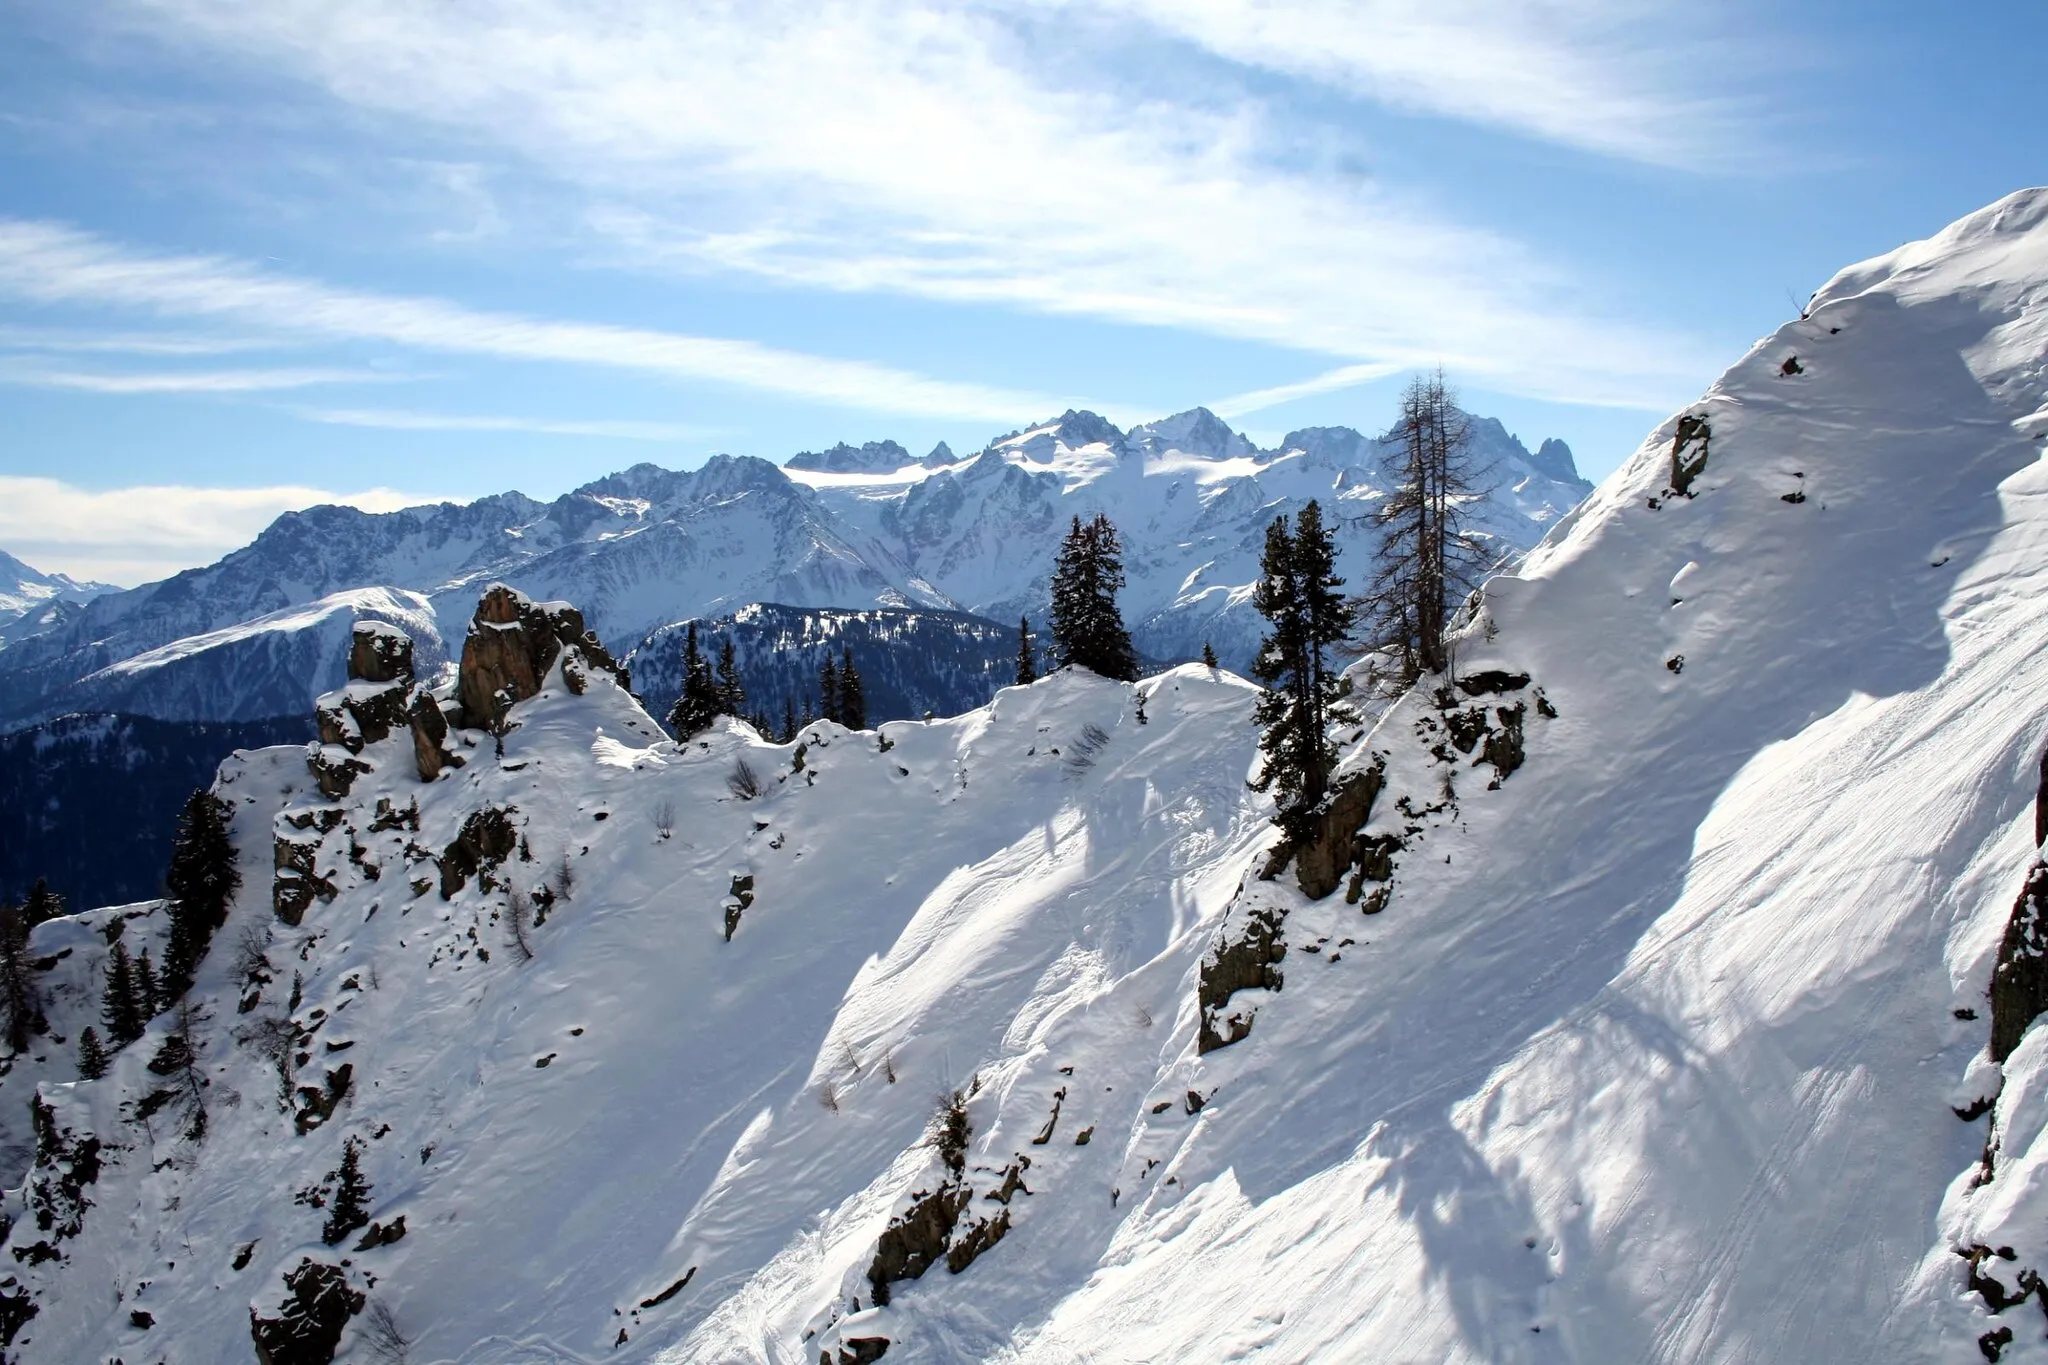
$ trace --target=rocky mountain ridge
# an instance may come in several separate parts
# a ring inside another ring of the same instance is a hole
[[[1345,564],[1356,575],[1372,542],[1369,508],[1387,485],[1379,444],[1345,428],[1302,431],[1265,453],[1202,409],[1124,432],[1093,413],[1075,413],[999,440],[967,460],[941,446],[919,462],[891,441],[796,456],[785,466],[721,455],[690,472],[639,464],[543,504],[516,493],[382,514],[328,506],[287,514],[219,563],[95,600],[0,648],[0,727],[15,728],[70,711],[122,711],[172,719],[250,719],[293,713],[343,677],[347,622],[368,619],[398,624],[416,641],[424,666],[447,657],[481,585],[502,579],[540,598],[577,600],[610,650],[624,655],[663,625],[761,603],[820,608],[929,608],[994,617],[1042,616],[1053,545],[1071,517],[1106,509],[1125,533],[1130,581],[1125,603],[1140,649],[1158,658],[1194,657],[1208,640],[1228,662],[1248,659],[1256,629],[1245,603],[1265,522],[1315,495],[1346,508]],[[1557,442],[1534,457],[1495,422],[1478,422],[1476,443],[1496,474],[1476,519],[1507,555],[1527,548],[1588,489]],[[262,667],[277,685],[243,686]]]

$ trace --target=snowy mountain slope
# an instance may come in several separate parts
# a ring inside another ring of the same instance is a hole
[[[115,712],[172,720],[256,720],[307,713],[317,693],[307,691],[309,679],[339,679],[344,673],[354,621],[380,620],[403,628],[414,639],[423,672],[436,672],[449,662],[431,603],[421,594],[384,588],[344,591],[141,653],[91,673],[53,695],[44,706],[54,713]]]
[[[38,1042],[0,1080],[0,1126],[35,1086],[49,1114],[12,1231],[0,1302],[23,1360],[245,1358],[251,1315],[274,1317],[302,1260],[367,1297],[341,1322],[340,1359],[369,1359],[370,1300],[389,1308],[420,1360],[907,1361],[1981,1361],[1996,1346],[2005,1361],[2048,1361],[2048,1333],[2028,1302],[1997,1315],[1958,1251],[1982,1244],[2031,1298],[2047,1043],[2032,1031],[2000,1066],[1986,1055],[1985,987],[2035,850],[2048,600],[2048,191],[2028,191],[1832,282],[1555,528],[1518,575],[1491,581],[1454,666],[1351,733],[1324,835],[1277,865],[1243,682],[1188,665],[1130,687],[1062,673],[960,718],[767,746],[736,726],[676,747],[604,673],[551,671],[504,741],[458,733],[467,763],[423,784],[405,735],[370,743],[346,797],[317,796],[303,749],[245,753],[222,768],[246,885],[199,980],[207,1135],[136,1121],[167,1017],[100,1081],[72,1082],[68,1044]],[[82,1027],[110,911],[38,929],[54,1036]],[[1042,476],[1091,489],[1153,455],[1040,431]],[[361,1139],[377,1235],[318,1241],[345,1138]],[[301,1032],[290,1115],[248,1026],[289,1013]],[[510,895],[556,882],[565,850],[575,885],[515,949]],[[247,926],[269,935],[267,982],[240,979],[232,946]],[[267,899],[280,863],[289,885],[329,884],[291,925]],[[932,1120],[957,1089],[962,1141]],[[138,943],[160,917],[132,906]]]

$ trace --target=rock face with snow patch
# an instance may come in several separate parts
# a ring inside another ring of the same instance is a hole
[[[627,675],[585,625],[581,613],[566,603],[537,604],[512,588],[494,583],[480,599],[464,645],[457,678],[457,695],[467,725],[491,729],[511,706],[535,695],[559,659],[566,687],[580,694],[592,668],[605,671],[626,687]]]

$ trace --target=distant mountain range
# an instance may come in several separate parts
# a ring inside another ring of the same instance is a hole
[[[1095,413],[1071,411],[960,458],[942,444],[921,459],[888,440],[795,455],[785,465],[720,455],[694,471],[638,465],[544,503],[514,492],[381,514],[328,505],[282,515],[251,543],[212,564],[124,592],[78,584],[5,560],[21,586],[3,600],[27,604],[0,624],[0,730],[16,730],[71,712],[114,712],[188,721],[245,721],[304,712],[314,696],[340,682],[350,623],[363,618],[394,621],[417,641],[425,671],[444,664],[485,584],[502,579],[537,598],[576,601],[607,646],[625,655],[677,620],[728,615],[755,603],[850,610],[888,608],[975,614],[1012,629],[1023,614],[1043,623],[1052,553],[1071,518],[1105,511],[1124,534],[1129,582],[1122,601],[1139,650],[1157,659],[1192,658],[1210,641],[1227,665],[1247,663],[1261,626],[1248,601],[1265,524],[1319,497],[1337,520],[1342,570],[1357,581],[1373,545],[1372,508],[1388,487],[1388,445],[1346,427],[1302,429],[1265,451],[1202,408],[1123,431]],[[1508,556],[1524,551],[1589,491],[1563,442],[1546,441],[1533,453],[1492,418],[1473,421],[1475,453],[1490,472],[1472,520]]]

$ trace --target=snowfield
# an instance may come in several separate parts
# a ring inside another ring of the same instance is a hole
[[[951,720],[855,733],[824,723],[777,747],[732,724],[678,746],[602,673],[573,696],[559,663],[504,740],[458,731],[466,764],[422,784],[404,731],[374,745],[346,798],[320,796],[300,748],[241,752],[221,767],[245,884],[196,986],[207,1133],[187,1140],[175,1103],[138,1122],[168,1015],[91,1083],[71,1070],[115,921],[132,948],[157,941],[158,907],[90,911],[36,931],[50,1030],[0,1080],[0,1145],[26,1152],[31,1093],[51,1115],[14,1213],[1,1291],[22,1361],[251,1359],[250,1312],[273,1317],[302,1258],[334,1265],[412,1339],[412,1362],[925,1362],[2048,1362],[2036,1271],[2048,1263],[2048,1045],[2037,1027],[2001,1065],[1989,1058],[1986,984],[2036,848],[2048,603],[2048,191],[2033,190],[1836,278],[1559,524],[1517,575],[1490,581],[1449,678],[1428,680],[1344,735],[1346,792],[1378,789],[1335,894],[1306,895],[1307,851],[1277,871],[1246,682],[1193,665],[1129,686],[1066,671]],[[356,1137],[384,1245],[321,1244],[321,1185]],[[326,890],[289,926],[271,907],[275,840],[305,848]],[[300,1032],[289,1107],[250,1026],[290,1016]],[[463,877],[454,846],[490,807],[517,839]],[[563,892],[517,949],[510,904],[547,886]],[[933,1120],[957,1091],[968,1134],[956,1173]],[[915,1277],[882,1269],[919,1236],[938,1261]],[[336,1358],[375,1360],[366,1307]],[[266,943],[264,981],[239,975],[244,933]],[[1226,966],[1249,961],[1253,982],[1215,1000]],[[1244,1035],[1203,1051],[1204,1028]]]

